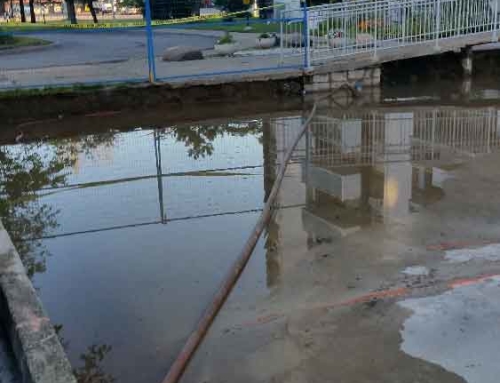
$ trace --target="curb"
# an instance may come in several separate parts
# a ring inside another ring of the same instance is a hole
[[[71,365],[48,317],[26,273],[19,256],[6,230],[0,221],[0,319],[5,325],[5,329],[10,341],[21,375],[22,383],[77,383],[73,374]]]
[[[41,45],[30,46],[20,47],[8,48],[4,49],[0,49],[0,56],[4,55],[21,53],[38,51],[47,50],[57,48],[60,44],[56,42],[50,42],[49,44]]]

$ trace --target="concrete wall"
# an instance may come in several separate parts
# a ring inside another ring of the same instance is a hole
[[[0,320],[4,324],[15,355],[22,378],[22,383],[76,383],[71,366],[51,323],[45,312],[39,299],[27,275],[17,252],[1,222],[0,223],[0,309]]]
[[[338,89],[346,85],[353,87],[355,84],[359,84],[363,87],[375,87],[380,85],[381,73],[381,69],[377,67],[375,68],[371,67],[369,68],[346,71],[314,74],[306,78],[304,89],[306,93],[324,92]]]

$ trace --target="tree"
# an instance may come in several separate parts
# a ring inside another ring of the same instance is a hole
[[[66,0],[66,3],[68,18],[71,24],[77,24],[77,23],[74,0]],[[23,0],[19,0],[21,1]]]
[[[24,2],[23,0],[19,0],[20,12],[21,18],[21,22],[26,22],[26,19],[24,6]]]
[[[30,14],[30,22],[32,23],[36,23],[36,18],[34,6],[34,0],[29,0]]]
[[[26,241],[25,238],[39,238],[57,226],[56,216],[57,212],[47,205],[38,203],[36,191],[48,185],[53,186],[63,183],[65,178],[60,172],[69,164],[68,159],[55,156],[51,158],[45,158],[40,154],[36,152],[36,145],[28,145],[20,149],[16,147],[6,147],[0,148],[0,216],[16,247],[29,277],[38,272],[44,272],[47,253],[40,240]]]
[[[50,234],[58,226],[57,217],[58,211],[46,204],[40,202],[39,195],[40,191],[47,187],[57,187],[65,185],[68,173],[64,170],[73,166],[79,153],[90,154],[91,149],[101,145],[111,145],[114,138],[112,133],[96,135],[91,135],[47,142],[12,146],[0,146],[0,217],[13,242],[17,249],[29,277],[33,277],[37,273],[43,273],[46,269],[46,258],[50,255],[43,244],[42,238]]]
[[[145,5],[144,4],[144,0],[123,0],[121,3],[122,6],[128,7],[141,9],[141,12],[144,13],[144,9]]]
[[[80,355],[80,359],[83,361],[83,366],[73,369],[73,372],[78,383],[113,383],[117,380],[112,375],[105,372],[104,370],[103,363],[105,358],[112,350],[112,346],[104,344],[98,345],[93,344],[87,348],[86,352]],[[70,342],[65,339],[63,335],[63,324],[54,324],[54,330],[59,340],[65,351],[69,350]]]
[[[98,22],[98,21],[95,9],[93,5],[93,0],[87,0],[87,4],[90,10],[90,12],[92,16],[94,24],[97,24]]]
[[[81,355],[80,359],[84,362],[83,366],[74,370],[74,373],[78,383],[111,383],[115,382],[115,378],[110,374],[106,373],[102,365],[105,358],[112,349],[109,345],[104,344],[102,345],[92,345],[88,348],[87,352]]]
[[[238,126],[225,124],[213,126],[206,126],[174,127],[169,130],[167,134],[173,135],[178,142],[184,142],[185,146],[188,147],[188,156],[197,159],[213,155],[214,147],[212,143],[217,137],[226,135],[235,136],[257,135],[262,133],[262,126],[261,122],[251,122],[249,123],[243,123]]]
[[[214,2],[215,6],[225,11],[229,12],[233,12],[244,11],[248,9],[249,5],[244,4],[243,0],[215,0]]]

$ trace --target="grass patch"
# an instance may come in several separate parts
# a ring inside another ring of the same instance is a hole
[[[19,23],[19,22],[3,23],[2,27],[4,31],[15,32],[33,32],[39,30],[65,29],[72,30],[71,23],[66,20],[52,20],[45,23],[40,22],[36,23]],[[99,20],[98,24],[94,24],[92,21],[88,20],[81,21],[77,23],[78,27],[73,30],[87,29],[92,29],[96,26],[98,27],[103,25],[111,27],[111,28],[123,26],[144,26],[145,24],[144,20],[140,17],[132,19],[109,19]]]
[[[32,46],[37,46],[48,45],[52,43],[46,40],[30,37],[20,36],[0,35],[0,50],[12,49],[14,48]]]
[[[87,85],[83,84],[74,84],[76,85],[65,87],[59,87],[55,86],[53,87],[26,89],[14,89],[10,90],[0,91],[0,100],[3,99],[21,98],[28,97],[54,95],[73,94],[80,93],[93,92],[101,90],[105,88],[105,85],[95,84],[91,84]],[[117,87],[124,85],[119,83],[115,85]]]
[[[274,22],[268,23],[260,19],[251,18],[249,24],[252,29],[250,30],[245,30],[247,24],[245,19],[239,19],[236,21],[225,21],[221,18],[219,19],[213,19],[191,24],[183,24],[187,29],[206,30],[210,30],[245,33],[278,33],[280,29],[279,23]]]

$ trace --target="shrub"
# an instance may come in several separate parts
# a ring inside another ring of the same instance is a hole
[[[232,35],[228,32],[225,32],[225,34],[222,38],[218,40],[217,44],[221,45],[224,44],[229,44],[234,43],[234,39]]]

